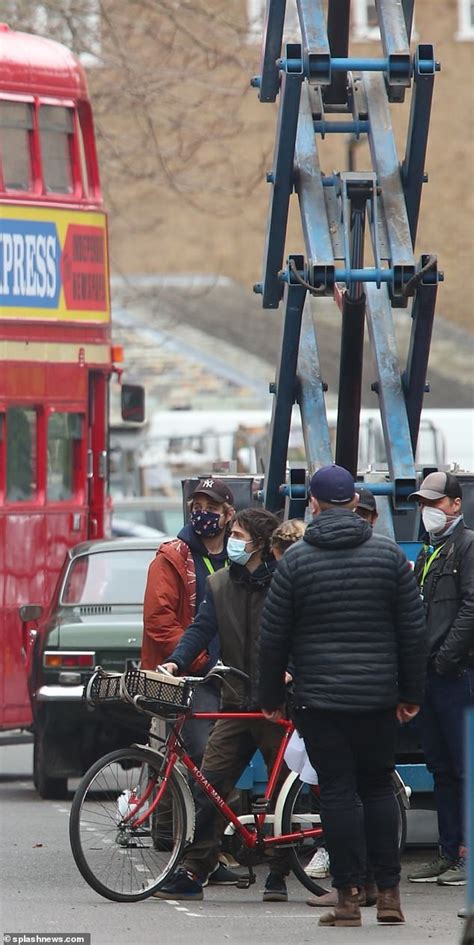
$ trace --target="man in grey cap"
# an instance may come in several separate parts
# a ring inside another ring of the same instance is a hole
[[[366,520],[373,527],[374,527],[378,517],[376,501],[375,497],[370,490],[362,487],[357,489],[358,498],[358,502],[355,510],[358,515]]]
[[[419,501],[423,523],[428,537],[415,565],[415,574],[425,606],[428,636],[429,660],[425,701],[419,716],[420,735],[427,765],[434,778],[434,792],[438,816],[439,852],[432,861],[409,874],[410,882],[435,882],[441,885],[464,885],[466,852],[463,822],[464,750],[464,714],[467,707],[474,704],[474,532],[465,526],[462,513],[462,489],[457,477],[450,473],[438,471],[430,474],[424,479],[419,490],[409,497]]]

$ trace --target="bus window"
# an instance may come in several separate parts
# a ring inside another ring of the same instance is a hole
[[[0,142],[5,190],[28,191],[32,186],[30,140],[30,134],[33,128],[33,118],[32,107],[28,104],[2,100],[0,104]]]
[[[44,105],[40,107],[39,120],[44,181],[47,193],[73,193],[73,186],[70,139],[73,131],[72,109],[63,107]]]
[[[80,170],[83,195],[86,196],[89,194],[89,186],[86,154],[81,124],[77,122],[78,135]]]
[[[37,416],[35,410],[13,407],[6,410],[7,437],[7,501],[29,501],[35,496],[37,486],[36,469]]]
[[[56,412],[49,415],[48,420],[47,447],[47,497],[49,501],[64,501],[72,498],[75,492],[75,474],[80,464],[79,450],[83,434],[83,418],[81,414],[67,412]]]

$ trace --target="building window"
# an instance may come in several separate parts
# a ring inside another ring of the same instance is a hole
[[[354,0],[352,16],[352,30],[353,40],[358,41],[380,39],[380,32],[378,24],[378,19],[375,0]]]
[[[83,433],[83,420],[82,415],[76,413],[62,412],[56,412],[49,415],[48,420],[47,447],[47,497],[49,501],[64,501],[72,498],[75,492],[75,472],[80,468],[80,452]]]
[[[462,41],[468,40],[472,41],[474,38],[474,0],[458,0],[458,31],[455,38]]]
[[[247,0],[247,42],[252,45],[260,44],[262,40],[265,14],[266,4],[266,0]],[[301,37],[298,14],[297,11],[296,0],[287,0],[286,5],[285,24],[283,42],[300,41]]]
[[[47,193],[72,193],[73,187],[71,149],[71,139],[73,132],[73,122],[72,109],[55,106],[45,105],[40,107],[39,121],[44,184]]]
[[[7,408],[6,415],[7,441],[7,500],[14,502],[28,501],[34,498],[37,490],[37,415],[35,409],[25,409],[18,407]]]
[[[380,31],[378,23],[378,18],[375,0],[353,0],[352,23],[352,37],[354,41],[380,40]],[[415,40],[417,36],[415,29],[415,13],[413,13],[413,19],[411,41]]]
[[[32,108],[29,104],[3,100],[0,104],[0,145],[5,191],[29,191],[32,186],[31,163],[31,150],[30,145],[33,126],[33,115]]]

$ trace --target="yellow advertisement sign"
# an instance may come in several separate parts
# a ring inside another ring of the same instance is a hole
[[[110,307],[106,220],[104,213],[99,211],[80,211],[6,205],[0,205],[0,318],[16,319],[107,323],[110,319]]]

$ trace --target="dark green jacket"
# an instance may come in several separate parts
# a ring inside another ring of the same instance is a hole
[[[180,672],[186,671],[198,652],[206,648],[216,631],[219,639],[221,660],[227,665],[232,666],[248,674],[250,678],[249,692],[243,681],[234,676],[227,678],[222,687],[223,707],[252,709],[258,707],[257,686],[260,623],[264,603],[275,566],[274,560],[263,563],[255,572],[249,572],[247,568],[233,564],[229,568],[215,573],[208,578],[205,597],[200,606],[194,621],[187,629],[169,660],[176,663]]]

